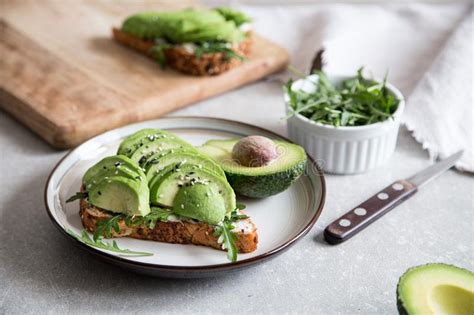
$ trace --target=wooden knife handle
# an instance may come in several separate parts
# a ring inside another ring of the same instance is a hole
[[[364,202],[342,216],[326,227],[324,234],[326,241],[331,244],[338,244],[350,238],[359,232],[403,201],[407,199],[417,191],[417,187],[411,183],[405,180],[400,180],[393,183]]]

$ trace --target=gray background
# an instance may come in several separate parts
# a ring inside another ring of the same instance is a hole
[[[395,154],[384,166],[365,174],[350,176],[326,176],[328,194],[327,201],[320,219],[310,233],[288,251],[274,259],[251,269],[218,278],[194,280],[166,280],[137,275],[97,260],[62,237],[47,217],[43,201],[44,186],[48,175],[54,166],[66,152],[58,152],[4,113],[0,112],[1,181],[0,198],[0,313],[63,313],[67,312],[84,313],[107,312],[127,313],[146,312],[181,313],[253,313],[396,314],[395,291],[399,276],[409,267],[430,262],[444,262],[473,269],[473,189],[474,182],[472,176],[453,171],[449,171],[417,193],[414,197],[391,212],[352,240],[333,248],[322,241],[321,232],[325,226],[340,215],[396,179],[403,178],[429,165],[427,154],[402,128]],[[177,112],[172,115],[197,115],[229,118],[254,124],[285,134],[285,122],[280,119],[284,114],[280,86],[275,82],[259,82]]]

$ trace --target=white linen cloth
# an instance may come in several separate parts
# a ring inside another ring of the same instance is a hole
[[[434,158],[439,157],[443,158],[463,148],[465,153],[456,165],[457,169],[474,172],[474,142],[473,135],[474,123],[473,110],[474,106],[473,99],[474,86],[473,81],[473,12],[471,9],[449,39],[441,52],[408,99],[408,103],[403,121],[418,142],[422,143],[424,148],[428,149],[430,156]]]
[[[340,4],[315,4],[308,1],[288,2],[280,1],[271,6],[272,1],[206,1],[207,5],[228,5],[242,10],[252,16],[256,32],[278,43],[289,50],[292,65],[307,72],[315,52],[325,46],[325,72],[340,74],[354,74],[359,67],[364,66],[366,74],[381,78],[388,70],[388,80],[402,91],[407,101],[406,111],[402,118],[415,137],[429,153],[432,158],[444,157],[462,148],[466,153],[456,166],[460,169],[474,172],[474,163],[472,148],[473,111],[472,94],[472,7],[468,4],[429,4],[425,3],[403,4],[358,4],[354,3]]]

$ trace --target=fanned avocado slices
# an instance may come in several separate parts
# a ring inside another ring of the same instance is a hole
[[[235,42],[239,42],[245,38],[245,34],[238,28],[239,23],[251,20],[243,14],[229,9],[222,9],[218,10],[196,9],[188,9],[179,11],[159,12],[144,12],[132,15],[125,20],[122,26],[122,31],[142,39],[149,40],[154,40],[158,39],[165,40],[173,44],[188,43],[196,43],[212,41]]]
[[[447,264],[435,263],[414,267],[407,270],[400,278],[397,288],[397,300],[399,313],[405,315],[424,315],[428,314],[437,315],[470,315],[474,314],[474,272]]]
[[[306,167],[307,157],[303,148],[297,145],[282,141],[274,140],[278,156],[267,165],[259,166],[247,166],[243,165],[233,157],[233,149],[240,139],[229,139],[227,140],[212,140],[208,141],[198,149],[201,153],[210,157],[220,165],[224,171],[230,184],[235,192],[243,196],[254,198],[262,198],[277,194],[285,190],[297,179],[302,175]]]
[[[143,129],[125,138],[120,145],[116,156],[106,157],[88,170],[84,176],[83,183],[87,190],[90,203],[95,206],[112,212],[143,216],[150,212],[150,204],[170,208],[177,214],[211,224],[216,224],[222,221],[227,214],[233,211],[236,207],[235,193],[227,180],[226,175],[220,165],[207,156],[199,153],[196,148],[170,132],[156,129]]]

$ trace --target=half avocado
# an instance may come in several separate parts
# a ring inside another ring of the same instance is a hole
[[[307,161],[307,157],[303,148],[297,145],[282,141],[274,140],[278,152],[278,156],[267,165],[255,167],[243,165],[233,158],[232,152],[239,139],[230,139],[228,140],[210,140],[197,149],[202,153],[212,158],[221,166],[225,173],[230,184],[235,192],[243,196],[255,198],[264,198],[281,192],[287,189],[305,170]]]
[[[108,178],[104,178],[98,183],[92,186],[88,193],[89,202],[94,206],[117,213],[123,213],[129,215],[145,216],[150,212],[149,201],[149,190],[146,182],[141,181],[118,176]]]
[[[474,273],[468,270],[460,268],[450,265],[437,263],[419,266],[408,269],[400,278],[397,288],[397,301],[398,309],[400,314],[414,315],[423,315],[427,314],[440,315],[470,315],[474,314]]]

